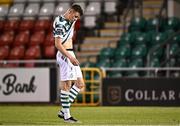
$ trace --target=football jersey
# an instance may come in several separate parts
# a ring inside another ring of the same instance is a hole
[[[62,16],[57,16],[59,17],[56,17],[53,23],[53,31],[54,37],[60,37],[62,40],[62,44],[66,42],[66,40],[71,39],[72,39],[74,30],[74,27],[75,21],[71,22],[66,19]]]

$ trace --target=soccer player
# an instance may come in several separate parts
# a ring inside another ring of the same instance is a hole
[[[77,60],[73,51],[73,45],[72,41],[74,29],[74,25],[77,20],[83,15],[83,11],[81,7],[79,5],[75,4],[74,4],[62,15],[56,17],[53,23],[53,32],[55,39],[55,47],[56,47],[58,51],[56,55],[56,59],[58,64],[59,64],[60,76],[60,83],[59,81],[60,92],[59,94],[62,107],[58,114],[58,117],[63,118],[65,122],[73,123],[78,121],[70,115],[70,108],[71,104],[75,99],[79,92],[84,86],[84,82],[79,64],[80,64],[78,60]]]

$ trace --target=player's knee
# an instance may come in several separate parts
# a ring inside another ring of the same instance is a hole
[[[60,90],[69,91],[71,87],[72,86],[68,83],[67,83],[64,82],[60,84]]]
[[[85,84],[81,82],[82,83],[75,83],[76,86],[80,89],[82,89],[85,85]]]

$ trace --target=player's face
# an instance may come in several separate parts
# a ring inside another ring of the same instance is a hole
[[[80,15],[79,12],[73,11],[73,9],[70,13],[69,18],[70,21],[75,21],[79,19],[80,19]]]

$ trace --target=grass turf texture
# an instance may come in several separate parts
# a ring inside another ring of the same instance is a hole
[[[83,123],[79,124],[68,124],[63,122],[63,120],[58,118],[57,116],[57,112],[60,108],[57,106],[31,106],[23,105],[25,106],[10,105],[6,106],[1,104],[0,109],[0,125],[179,125],[180,123],[180,107],[73,107],[71,108],[71,112],[74,117],[78,119]]]

